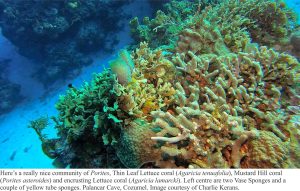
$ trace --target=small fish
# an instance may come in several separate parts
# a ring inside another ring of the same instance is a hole
[[[4,143],[8,141],[10,139],[8,138],[5,139],[0,142],[3,143]]]
[[[32,147],[32,145],[29,146],[24,148],[23,150],[26,154]]]
[[[9,159],[12,161],[14,160],[17,152],[17,150],[15,150],[11,155]]]

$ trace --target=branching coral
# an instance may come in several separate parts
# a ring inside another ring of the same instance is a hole
[[[177,66],[177,70],[181,73],[177,76],[179,81],[174,86],[176,90],[175,101],[168,111],[151,112],[155,120],[152,125],[162,129],[153,140],[167,142],[165,146],[161,147],[162,151],[178,161],[184,160],[189,166],[212,167],[217,164],[221,164],[238,168],[243,158],[247,156],[247,148],[242,145],[251,140],[260,139],[260,131],[265,130],[273,133],[285,143],[288,139],[289,133],[286,126],[291,117],[278,113],[278,109],[287,107],[280,103],[287,98],[282,88],[291,89],[296,88],[296,77],[299,73],[299,64],[296,59],[289,55],[276,52],[265,47],[258,48],[249,44],[244,51],[237,54],[230,53],[220,56],[213,53],[196,56],[193,51],[186,50],[174,56],[172,60]],[[224,156],[218,158],[220,162],[211,163],[212,157],[216,152]],[[183,149],[182,144],[187,144]],[[273,167],[278,167],[274,163]]]
[[[250,0],[245,1],[227,0],[223,1],[172,1],[166,5],[166,11],[158,11],[155,19],[144,18],[143,25],[139,24],[137,18],[131,21],[131,31],[136,40],[147,41],[152,47],[162,46],[172,51],[176,46],[178,34],[187,32],[187,29],[192,28],[195,30],[204,30],[206,25],[210,25],[212,29],[221,33],[224,42],[228,48],[235,52],[241,51],[246,44],[252,40],[262,45],[275,46],[284,46],[288,43],[290,34],[295,30],[296,22],[296,15],[291,9],[287,8],[284,2],[280,2],[268,0]],[[201,32],[201,35],[212,35],[214,33],[205,33]],[[203,44],[207,46],[210,44]]]
[[[299,141],[299,124],[294,120],[299,118],[299,85],[300,65],[296,58],[288,54],[278,52],[271,48],[275,38],[284,39],[292,30],[293,21],[289,11],[277,2],[252,0],[244,1],[227,0],[213,6],[203,7],[193,4],[183,4],[190,8],[191,17],[183,16],[182,27],[172,34],[176,36],[173,49],[167,53],[165,47],[149,48],[147,42],[140,43],[139,48],[111,62],[121,66],[117,69],[111,66],[117,77],[105,71],[94,79],[91,86],[87,84],[81,89],[71,88],[66,96],[62,97],[57,105],[60,115],[57,125],[61,134],[60,145],[64,139],[73,146],[84,140],[94,144],[101,148],[112,148],[122,165],[133,169],[151,163],[150,167],[174,168],[278,168],[299,167]],[[156,26],[155,30],[159,31],[166,27],[165,22],[170,16],[173,20],[177,11],[172,10],[169,14],[163,13],[150,22],[156,22],[162,19],[164,24]],[[286,31],[283,36],[275,31],[281,27]],[[69,156],[61,152],[59,159]],[[125,70],[125,80],[121,80],[123,70]],[[269,19],[267,23],[263,23],[264,19]],[[251,42],[253,37],[257,44]],[[134,63],[134,67],[127,63]]]
[[[221,54],[227,53],[229,52],[220,33],[220,31],[213,26],[212,26],[207,22],[203,21],[204,24],[198,29],[187,29],[183,30],[179,36],[178,47],[177,45],[176,51],[180,53],[181,52],[191,51],[192,52],[198,55],[198,54],[210,52],[212,53]]]
[[[209,22],[216,23],[219,27],[222,34],[226,40],[227,45],[238,45],[240,41],[244,40],[248,33],[253,41],[261,44],[262,45],[267,45],[271,46],[277,44],[285,44],[296,23],[296,14],[291,9],[287,8],[284,2],[265,0],[236,1],[234,0],[225,0],[212,8],[207,12],[205,17]]]

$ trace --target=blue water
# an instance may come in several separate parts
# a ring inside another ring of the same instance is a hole
[[[18,54],[16,48],[6,39],[0,34],[0,59],[5,58],[12,59],[8,67],[8,77],[10,81],[21,85],[21,92],[26,98],[19,106],[10,112],[0,116],[0,168],[53,168],[51,159],[44,155],[41,149],[40,141],[33,130],[28,128],[27,127],[29,121],[46,114],[50,116],[57,114],[54,105],[58,99],[58,95],[63,93],[66,89],[67,85],[71,83],[76,86],[80,86],[83,81],[89,81],[93,72],[101,72],[111,58],[117,51],[131,42],[131,40],[128,27],[126,27],[118,34],[120,41],[114,52],[109,54],[101,53],[94,55],[94,61],[92,65],[85,67],[78,77],[72,80],[54,85],[45,97],[46,90],[40,82],[35,80],[31,76],[32,72],[35,70],[34,63],[26,58]],[[135,16],[143,17],[151,14],[151,10],[146,1],[136,0],[137,1],[126,8],[128,12]],[[293,8],[300,14],[300,0],[289,0],[287,2],[288,6]],[[49,131],[50,137],[55,132]]]
[[[16,48],[6,39],[0,34],[0,59],[7,58],[11,59],[10,65],[8,67],[8,76],[10,81],[21,85],[21,93],[27,98],[19,106],[12,111],[3,115],[0,115],[0,131],[2,132],[0,135],[0,168],[53,168],[51,159],[44,155],[41,149],[41,143],[35,133],[32,129],[27,128],[29,121],[33,120],[40,116],[44,116],[46,114],[49,116],[55,116],[57,113],[53,105],[57,102],[59,95],[64,93],[69,83],[79,87],[83,81],[89,81],[91,78],[93,73],[101,72],[107,66],[108,60],[115,56],[118,50],[130,44],[132,40],[129,35],[129,29],[128,25],[130,18],[124,21],[124,29],[117,34],[120,41],[115,48],[114,52],[110,53],[111,54],[100,52],[95,54],[93,64],[84,68],[79,76],[74,79],[54,85],[50,89],[50,93],[46,90],[40,82],[31,77],[32,73],[35,69],[35,65],[33,62],[18,54]],[[128,14],[141,18],[150,15],[152,11],[147,1],[137,0],[124,8]],[[53,136],[54,132],[46,132],[48,133]],[[45,98],[45,93],[47,93]]]

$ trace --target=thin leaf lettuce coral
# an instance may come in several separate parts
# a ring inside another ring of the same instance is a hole
[[[127,118],[131,116],[133,117],[144,118],[150,117],[151,111],[159,110],[160,108],[167,107],[171,104],[173,99],[172,96],[174,95],[175,91],[170,82],[175,78],[175,67],[172,62],[171,62],[164,57],[161,50],[157,50],[153,51],[149,48],[147,43],[141,43],[139,48],[135,49],[137,50],[133,52],[133,61],[135,65],[132,75],[132,81],[126,85],[121,84],[115,87],[117,91],[121,92],[118,97],[118,101],[120,109],[127,115],[123,116],[130,115]]]

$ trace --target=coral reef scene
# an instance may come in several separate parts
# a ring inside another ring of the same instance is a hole
[[[0,0],[0,26],[3,37],[21,59],[25,59],[30,68],[30,85],[22,85],[13,77],[19,74],[9,75],[16,61],[5,53],[0,54],[0,119],[3,133],[0,137],[0,149],[7,157],[6,161],[1,158],[2,168],[26,168],[30,167],[57,168],[269,168],[300,168],[300,44],[299,3],[295,1],[271,0],[144,0],[129,0],[117,1],[95,0],[37,1],[33,0],[21,1]],[[129,12],[134,6],[139,7],[143,14]],[[27,91],[40,92],[29,98]],[[18,134],[14,128],[14,123],[18,128]],[[36,155],[35,159],[28,155]],[[39,88],[34,88],[38,82]]]

